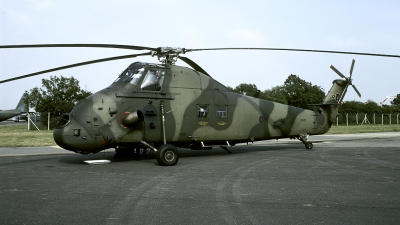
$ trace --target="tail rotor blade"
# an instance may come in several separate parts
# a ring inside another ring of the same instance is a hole
[[[341,94],[340,98],[338,102],[340,105],[343,99],[345,94],[346,94],[348,87],[347,85]]]
[[[355,85],[351,85],[356,92],[361,99],[361,95],[357,88],[356,89]]]
[[[346,79],[346,77],[332,65],[329,67],[338,74],[341,78]]]
[[[351,78],[354,66],[355,62],[354,58],[352,61],[352,64],[350,70],[350,78]]]
[[[359,97],[361,98],[361,95],[357,88],[352,84],[352,80],[351,78],[355,62],[355,61],[353,58],[350,70],[350,76],[348,77],[346,77],[332,65],[329,67],[333,70],[342,78],[346,80],[345,81],[346,86],[340,97],[339,102],[341,102],[346,92],[349,85],[351,85]]]

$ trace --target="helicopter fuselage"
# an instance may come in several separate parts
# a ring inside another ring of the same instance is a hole
[[[119,146],[130,147],[136,146],[142,141],[159,146],[166,142],[179,147],[194,147],[208,145],[232,145],[239,143],[300,136],[298,134],[322,134],[328,131],[331,125],[328,114],[321,110],[317,112],[259,99],[235,93],[209,76],[188,68],[174,65],[161,65],[142,63],[133,63],[126,69],[112,85],[90,96],[77,104],[70,113],[63,116],[54,132],[54,138],[57,144],[65,149],[85,154],[98,152],[102,150]]]

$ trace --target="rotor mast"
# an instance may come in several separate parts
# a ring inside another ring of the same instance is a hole
[[[160,47],[155,50],[151,51],[151,56],[157,56],[158,59],[162,64],[171,65],[175,64],[179,57],[179,54],[184,54],[186,53],[186,49],[185,48],[169,47]]]

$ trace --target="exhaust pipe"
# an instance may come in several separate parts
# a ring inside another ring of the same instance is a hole
[[[139,122],[142,122],[144,120],[144,116],[142,112],[139,109],[138,111],[127,114],[125,114],[122,118],[122,125],[126,127],[131,128]]]

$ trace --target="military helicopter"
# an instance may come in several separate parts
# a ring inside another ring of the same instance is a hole
[[[11,118],[22,114],[26,112],[27,112],[27,108],[25,104],[24,105],[23,97],[24,99],[24,94],[23,94],[15,109],[5,110],[0,110],[0,122],[4,121]]]
[[[334,67],[330,66],[342,79],[335,79],[331,88],[317,111],[313,111],[251,97],[235,93],[211,77],[204,69],[188,58],[180,55],[190,52],[220,50],[265,50],[298,51],[394,57],[400,57],[395,55],[298,49],[266,48],[220,48],[194,49],[163,47],[154,48],[141,46],[102,44],[41,44],[37,45],[10,45],[0,46],[2,48],[80,47],[113,48],[136,50],[146,50],[148,52],[93,60],[55,68],[0,81],[2,83],[69,68],[108,61],[150,55],[159,58],[160,64],[134,62],[125,69],[111,85],[81,101],[68,113],[61,116],[53,133],[55,142],[64,149],[83,154],[96,153],[109,148],[115,148],[117,154],[123,151],[132,151],[139,148],[149,148],[155,152],[158,164],[164,166],[172,166],[178,162],[179,154],[177,147],[195,149],[207,149],[216,144],[226,149],[237,144],[272,139],[297,138],[304,144],[306,149],[313,149],[313,143],[307,140],[309,135],[324,134],[330,129],[338,113],[338,109],[347,91],[348,86],[352,86],[360,97],[362,96],[352,82],[352,73],[355,61],[352,61],[349,78],[345,76]],[[191,68],[174,65],[179,59],[188,64]]]

